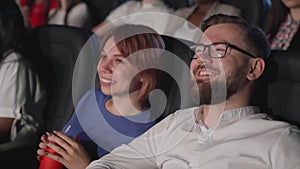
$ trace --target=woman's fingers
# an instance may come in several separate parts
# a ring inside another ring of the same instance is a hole
[[[44,133],[41,137],[42,142],[47,142],[47,135],[45,134]],[[47,133],[47,132],[46,131],[46,133]]]
[[[67,143],[73,146],[75,146],[77,144],[76,141],[75,141],[66,135],[59,131],[53,131],[56,135],[62,139]]]
[[[45,153],[44,149],[38,149],[37,152],[38,156],[40,156],[40,157],[44,155],[45,155]]]
[[[75,141],[69,137],[62,133],[58,131],[53,131],[54,134],[48,133],[47,132],[49,144],[48,142],[47,146],[51,148],[66,159],[68,159],[74,153],[76,153],[76,150],[79,149],[80,145]]]
[[[62,156],[61,156],[57,154],[49,153],[49,152],[45,154],[46,156],[54,160],[63,164],[64,166],[66,161]]]
[[[39,144],[39,148],[43,149],[46,148],[47,148],[47,143],[45,142],[40,142]]]

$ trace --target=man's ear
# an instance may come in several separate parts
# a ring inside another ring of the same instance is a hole
[[[251,64],[250,67],[249,71],[247,75],[247,79],[251,81],[254,80],[258,79],[262,74],[265,68],[265,63],[263,59],[259,58],[255,58],[250,64]]]

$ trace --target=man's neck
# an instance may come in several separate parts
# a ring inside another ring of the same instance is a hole
[[[223,102],[218,104],[212,105],[203,105],[203,114],[202,119],[201,119],[204,124],[209,128],[210,128],[217,125],[221,116],[225,110],[225,106],[226,102]]]
[[[203,111],[202,122],[209,128],[210,128],[217,125],[222,115],[225,111],[235,109],[237,108],[249,106],[250,102],[250,100],[248,97],[244,97],[248,95],[246,95],[241,93],[239,93],[230,97],[230,98],[223,102],[217,104],[209,105],[204,105]]]

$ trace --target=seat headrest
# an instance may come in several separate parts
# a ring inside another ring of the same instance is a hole
[[[270,58],[268,59],[269,69],[266,71],[271,71],[267,73],[270,74],[271,82],[278,81],[288,81],[298,83],[300,82],[300,78],[299,74],[300,70],[300,50],[298,51],[292,50],[289,50],[285,51],[272,51]]]

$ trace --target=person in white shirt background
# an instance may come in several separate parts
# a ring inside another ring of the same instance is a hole
[[[189,7],[177,9],[173,14],[179,17],[186,19],[185,23],[184,21],[179,22],[175,22],[172,20],[169,21],[168,28],[169,34],[171,34],[175,37],[192,41],[199,41],[199,34],[197,31],[200,27],[201,26],[201,22],[206,19],[210,16],[212,15],[221,13],[226,14],[240,16],[242,15],[240,9],[231,5],[223,3],[218,0],[193,0],[194,3],[195,4]]]
[[[92,31],[96,33],[96,34],[101,32],[101,28],[105,25],[110,22],[116,21],[117,23],[115,24],[133,24],[149,26],[155,30],[159,33],[163,33],[165,30],[167,22],[168,17],[159,18],[154,14],[159,13],[168,14],[173,12],[173,9],[169,6],[162,0],[134,0],[132,1],[128,1],[122,4],[118,7],[109,13],[109,14],[105,19],[105,20],[100,23],[93,28],[92,27]],[[149,13],[154,13],[153,16]],[[135,15],[130,15],[132,14],[137,14]]]
[[[36,71],[34,65],[31,63],[30,56],[25,55],[24,44],[25,26],[22,14],[18,6],[15,1],[1,1],[0,5],[0,80],[0,153],[5,153],[5,149],[10,147],[10,143],[18,144],[25,140],[35,141],[39,137],[39,133],[43,124],[42,113],[45,107],[47,95],[43,85]]]
[[[85,0],[60,0],[58,8],[56,8],[52,10],[50,10],[49,15],[50,16],[51,16],[48,21],[48,24],[52,24],[65,25],[77,27],[88,27],[89,25],[89,10],[87,4],[83,1]]]
[[[295,169],[300,166],[300,129],[293,125],[273,119],[266,114],[260,112],[259,107],[251,106],[250,102],[256,81],[263,74],[265,67],[265,59],[270,55],[270,47],[264,33],[257,27],[249,24],[244,20],[238,17],[220,14],[212,16],[203,22],[201,29],[206,37],[202,36],[199,44],[195,45],[195,54],[191,63],[190,68],[196,83],[192,88],[191,93],[201,97],[194,100],[201,106],[180,110],[170,115],[150,129],[145,133],[131,142],[116,149],[109,154],[89,164],[88,169],[121,168],[131,169],[136,168],[151,169],[158,168],[171,169],[194,168],[208,169],[223,168],[234,169],[249,168]]]

